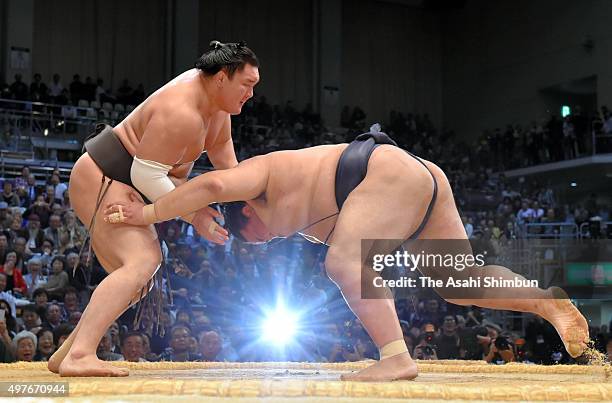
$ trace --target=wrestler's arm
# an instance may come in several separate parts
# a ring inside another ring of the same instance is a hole
[[[233,168],[238,165],[237,156],[236,158],[231,132],[231,118],[229,114],[221,129],[217,137],[217,140],[215,145],[207,150],[207,156],[216,170]]]
[[[266,189],[269,175],[268,156],[258,156],[244,161],[234,168],[208,172],[190,180],[186,183],[158,199],[154,204],[154,209],[157,222],[165,221],[192,213],[214,202],[223,202],[252,200],[264,193]]]

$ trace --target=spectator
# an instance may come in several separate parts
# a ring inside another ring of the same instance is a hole
[[[51,268],[52,272],[49,276],[47,284],[41,286],[46,289],[48,293],[58,299],[63,294],[65,289],[69,284],[69,280],[68,275],[65,270],[66,263],[63,256],[55,256],[52,260],[51,264]]]
[[[29,215],[26,227],[26,230],[23,235],[27,240],[26,245],[26,249],[34,253],[39,252],[43,242],[45,238],[45,231],[41,229],[41,224],[40,217],[35,214]]]
[[[8,336],[3,339],[9,342],[7,345],[10,345],[10,342],[14,336],[17,332],[18,328],[17,327],[16,317],[14,312],[8,301],[0,299],[0,310],[4,310],[4,317],[3,322],[6,329],[6,334],[1,332],[3,336]]]
[[[514,362],[515,358],[513,350],[513,345],[508,336],[500,335],[492,340],[488,354],[485,357],[485,361],[489,363],[503,364],[504,363]]]
[[[176,325],[182,324],[190,328],[191,328],[190,324],[193,323],[192,313],[188,310],[183,309],[179,309],[176,314]]]
[[[80,75],[76,73],[73,77],[73,81],[71,82],[69,87],[70,89],[70,97],[72,104],[76,105],[80,99],[85,99],[84,92],[84,86],[80,79]]]
[[[59,74],[55,73],[53,76],[52,81],[49,85],[49,97],[51,98],[51,102],[57,103],[57,99],[58,99],[64,90],[64,88],[62,84],[61,83],[61,78]]]
[[[428,335],[424,334],[419,337],[418,342],[414,349],[413,355],[414,359],[421,360],[437,360],[437,354],[435,348],[435,346],[431,344],[431,340]]]
[[[36,255],[45,271],[45,277],[48,273],[48,267],[50,267],[52,258],[59,252],[55,249],[52,241],[48,239],[44,239],[42,244],[40,253]]]
[[[13,190],[13,185],[11,181],[5,180],[3,186],[3,191],[0,195],[0,202],[5,201],[8,205],[8,207],[20,207],[20,200],[17,194]]]
[[[62,309],[57,303],[52,303],[47,306],[45,317],[46,318],[43,326],[52,330],[56,329],[62,322]]]
[[[82,312],[78,311],[73,311],[69,314],[68,323],[76,327],[82,316]]]
[[[59,171],[57,171],[52,174],[50,181],[50,184],[53,185],[54,191],[54,199],[60,201],[60,203],[63,202],[64,196],[65,193],[68,188],[68,185],[62,182],[60,178]]]
[[[49,297],[48,292],[43,288],[36,288],[32,294],[32,299],[34,300],[34,304],[38,307],[36,308],[41,308],[46,309]]]
[[[13,214],[9,212],[8,207],[8,203],[4,202],[5,201],[0,201],[0,225],[1,225],[3,229],[7,229],[9,227],[13,220]]]
[[[64,305],[65,317],[70,317],[71,314],[76,311],[82,311],[82,306],[81,308],[77,290],[73,287],[69,286],[65,288],[63,299]]]
[[[97,351],[97,355],[100,360],[107,361],[123,361],[124,357],[120,354],[114,353],[112,350],[113,346],[112,341],[112,337],[110,331],[107,331],[103,336],[98,346]]]
[[[30,100],[37,102],[47,102],[47,95],[48,89],[46,85],[42,82],[42,78],[40,73],[34,74],[32,83],[30,85]]]
[[[12,345],[12,338],[8,330],[6,320],[1,318],[0,319],[0,362],[2,363],[9,362],[13,361],[12,357],[8,359],[7,352],[8,348],[6,347]]]
[[[54,344],[57,346],[58,350],[76,327],[68,323],[64,323],[59,326],[53,331],[54,337]]]
[[[37,349],[36,354],[33,359],[33,361],[48,361],[51,356],[56,350],[54,343],[53,331],[49,329],[43,329],[38,333],[37,342]]]
[[[1,233],[0,234],[0,261],[5,261],[6,259],[6,255],[8,251],[8,240],[5,234]]]
[[[7,280],[7,275],[4,273],[0,273],[0,300],[7,302],[11,309],[10,310],[14,317],[16,316],[16,306],[25,306],[31,303],[26,299],[17,298],[10,292],[6,290]]]
[[[202,334],[199,341],[199,352],[202,358],[202,361],[218,361],[217,357],[221,351],[222,347],[221,339],[218,333],[214,331],[209,331]]]
[[[173,327],[170,333],[171,334],[170,347],[163,352],[160,357],[160,361],[196,361],[199,357],[195,356],[189,352],[189,339],[191,336],[191,330],[186,326],[182,325],[178,325]]]
[[[36,200],[37,195],[41,193],[37,184],[36,186],[36,180],[34,175],[30,174],[27,178],[27,182],[25,186],[24,187],[26,195],[27,205],[29,205],[35,200]]]
[[[82,99],[84,99],[90,102],[95,100],[96,98],[96,84],[95,84],[90,76],[87,76],[83,87],[83,95]]]
[[[488,351],[489,345],[491,340],[488,336],[488,331],[486,327],[482,326],[475,326],[473,327],[465,327],[459,332],[460,340],[459,352],[462,359],[471,360],[482,360]]]
[[[24,188],[27,186],[27,181],[29,174],[30,176],[30,171],[28,166],[24,166],[21,171],[21,175],[19,177],[15,178],[14,185],[15,189]]]
[[[61,235],[61,243],[59,246],[60,253],[64,253],[68,249],[80,249],[85,241],[87,233],[84,227],[78,223],[74,211],[69,210],[64,213],[64,221],[60,231]]]
[[[8,230],[5,230],[5,234],[7,235],[8,239],[8,243],[14,245],[17,239],[23,235],[22,225],[23,223],[23,218],[19,215],[15,215],[12,220]],[[25,247],[25,238],[24,240],[24,249]]]
[[[521,208],[518,212],[516,218],[517,218],[517,222],[521,225],[527,223],[533,222],[535,218],[535,213],[533,209],[529,206],[529,202],[526,200],[522,202]]]
[[[440,310],[439,302],[437,298],[428,298],[419,310],[419,312],[413,314],[410,320],[411,323],[417,326],[421,326],[427,323],[432,323],[437,326],[442,320],[442,314]]]
[[[10,344],[6,344],[4,341],[0,340],[0,363],[10,363],[15,361],[15,359],[11,351],[12,347],[12,340]]]
[[[45,202],[50,206],[51,206],[56,202],[55,197],[55,188],[53,184],[47,184],[45,188],[44,197]]]
[[[197,338],[193,336],[192,335],[189,339],[188,343],[189,345],[189,353],[194,356],[198,355],[198,348],[199,350],[198,342]]]
[[[456,318],[451,315],[444,316],[444,321],[441,328],[442,333],[433,340],[438,359],[458,359],[460,356],[459,352],[460,340],[457,330]]]
[[[141,333],[144,345],[143,349],[144,353],[144,359],[147,361],[156,361],[159,359],[158,355],[157,355],[151,351],[151,347],[150,340],[148,335],[144,333]]]
[[[15,294],[20,295],[27,295],[27,285],[19,268],[15,267],[17,256],[15,252],[9,252],[6,256],[5,262],[0,268],[0,273],[4,273],[6,277],[6,291],[11,291]]]
[[[29,296],[34,297],[32,293],[36,290],[43,286],[42,285],[47,283],[47,277],[42,272],[42,263],[40,259],[41,258],[33,257],[27,261],[27,266],[26,264],[28,274],[24,275],[24,280]]]
[[[119,352],[120,350],[120,346],[119,325],[117,321],[115,321],[110,325],[108,330],[109,330],[111,337],[111,342],[112,346],[111,351],[115,352]]]
[[[24,212],[24,216],[34,215],[38,216],[39,220],[41,223],[42,227],[47,227],[49,218],[52,212],[49,203],[45,202],[45,197],[42,193],[36,197],[35,202]]]
[[[137,332],[130,332],[122,339],[121,348],[122,353],[126,361],[133,362],[146,362],[148,361],[144,358],[145,354],[145,342],[144,338],[142,334]]]
[[[26,101],[28,98],[28,86],[22,82],[22,78],[21,74],[15,74],[15,80],[10,86],[10,91],[14,99],[21,101]]]
[[[22,320],[24,329],[33,333],[37,334],[41,328],[42,323],[40,313],[40,308],[38,308],[33,304],[25,306],[22,310]]]
[[[107,101],[107,97],[105,88],[104,87],[104,83],[102,79],[98,78],[96,83],[95,96],[95,100],[99,102],[101,104]]]
[[[23,268],[25,263],[32,255],[31,251],[27,248],[26,241],[26,237],[20,236],[25,234],[25,230],[22,229],[18,231],[17,236],[12,242],[13,246],[13,250],[17,256],[17,260],[15,266],[19,268]]]
[[[49,217],[49,226],[43,230],[43,234],[45,238],[51,240],[53,243],[55,245],[62,245],[62,242],[60,230],[62,225],[61,218],[59,215],[53,214]],[[61,246],[60,247],[60,251],[63,252]]]
[[[33,361],[34,356],[36,352],[37,344],[37,338],[35,334],[31,332],[24,330],[16,335],[13,341],[13,347],[16,353],[15,352],[16,361],[24,361],[29,362]]]

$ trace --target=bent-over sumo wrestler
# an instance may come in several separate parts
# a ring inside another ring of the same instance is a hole
[[[395,146],[393,141],[383,133],[375,131],[358,136],[351,144],[327,145],[292,151],[279,151],[245,160],[235,168],[203,174],[145,207],[139,202],[107,204],[107,221],[146,225],[192,213],[213,202],[225,203],[226,226],[231,233],[248,242],[264,242],[276,237],[286,237],[296,232],[329,245],[324,264],[328,275],[338,286],[351,309],[356,314],[379,349],[381,360],[360,372],[342,376],[344,380],[384,381],[417,377],[417,367],[406,348],[392,299],[363,299],[361,293],[361,241],[365,239],[467,239],[466,234],[455,204],[449,183],[443,171],[433,163],[418,158]],[[518,288],[513,291],[514,298],[487,298],[486,290],[476,299],[446,299],[457,304],[536,313],[552,323],[561,337],[569,354],[575,357],[585,351],[588,338],[588,328],[586,320],[568,299],[554,299],[553,293],[561,289]],[[485,266],[483,275],[515,279],[516,275],[502,266]]]
[[[70,179],[70,199],[77,216],[87,226],[91,236],[91,244],[99,261],[109,274],[96,289],[76,328],[49,361],[47,368],[64,376],[126,376],[128,372],[96,358],[96,348],[105,331],[127,308],[140,300],[149,292],[163,256],[154,226],[138,227],[126,225],[110,225],[104,221],[101,205],[104,199],[127,201],[132,197],[153,201],[186,182],[194,163],[205,150],[215,169],[228,169],[237,165],[231,134],[230,114],[239,114],[244,103],[253,96],[253,88],[259,81],[258,62],[254,53],[243,43],[224,44],[213,40],[210,49],[197,60],[194,68],[181,74],[156,91],[115,127],[99,125],[94,136],[84,143],[86,151],[74,165]],[[216,211],[205,206],[198,214],[198,225],[206,225],[206,231],[199,230],[210,241],[222,243],[227,239],[227,231],[214,223],[213,217],[219,215]],[[181,219],[191,222],[195,214],[184,214]]]

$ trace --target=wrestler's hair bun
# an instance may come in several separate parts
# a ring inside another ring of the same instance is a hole
[[[214,40],[209,43],[209,47],[213,50],[216,50],[222,47],[223,47],[223,45],[220,41]]]
[[[242,69],[247,63],[258,68],[259,63],[255,54],[246,45],[244,41],[236,43],[223,43],[217,40],[213,40],[209,42],[209,48],[194,64],[195,67],[203,72],[205,76],[211,76],[223,69],[227,74],[230,80],[237,69]]]

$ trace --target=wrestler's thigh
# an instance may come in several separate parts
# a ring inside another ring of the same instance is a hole
[[[134,189],[120,182],[113,181],[105,195],[100,208],[97,212],[92,237],[92,245],[97,257],[107,272],[111,272],[120,267],[127,264],[141,264],[149,266],[158,264],[161,260],[161,253],[156,232],[153,226],[141,227],[122,224],[111,224],[104,221],[104,205],[111,201],[124,202],[130,202],[129,195]],[[85,154],[75,165],[71,174],[69,190],[71,203],[77,216],[88,227],[95,209],[96,201],[101,182],[102,173],[95,163]]]

